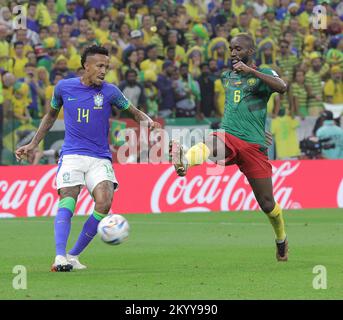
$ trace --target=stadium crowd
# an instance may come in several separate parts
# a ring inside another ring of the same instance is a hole
[[[49,107],[54,87],[59,80],[82,75],[80,56],[84,48],[93,44],[100,44],[107,48],[111,54],[110,65],[106,80],[117,85],[134,105],[138,106],[152,117],[172,118],[187,117],[201,119],[205,117],[218,118],[223,117],[225,92],[219,76],[222,72],[231,68],[229,42],[231,38],[239,33],[249,33],[257,44],[255,60],[257,67],[272,67],[288,84],[288,90],[284,95],[273,93],[268,105],[268,115],[272,118],[271,131],[275,137],[277,158],[299,157],[300,151],[296,130],[306,116],[318,117],[330,125],[340,124],[324,114],[324,102],[333,105],[343,105],[343,3],[338,0],[293,0],[260,0],[249,2],[242,0],[131,0],[74,0],[14,1],[0,0],[0,67],[1,71],[0,112],[1,127],[6,120],[13,118],[22,123],[28,123],[34,119],[41,119]],[[13,20],[16,5],[24,5],[27,10],[26,22],[27,28],[14,28]],[[314,11],[316,4],[325,7],[326,15],[319,23]],[[334,157],[343,159],[343,136],[334,146],[341,149]],[[117,118],[128,116],[124,113],[112,114]],[[63,111],[58,117],[63,120]]]

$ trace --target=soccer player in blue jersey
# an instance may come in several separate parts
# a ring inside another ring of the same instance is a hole
[[[108,141],[109,124],[112,108],[115,107],[120,110],[128,110],[134,117],[137,122],[145,121],[150,129],[159,128],[159,123],[155,122],[129,102],[120,90],[115,85],[104,82],[105,75],[109,65],[108,51],[104,48],[99,46],[93,46],[86,49],[81,58],[81,64],[84,69],[83,77],[60,80],[56,86],[53,95],[49,112],[43,118],[36,134],[30,143],[16,150],[16,157],[19,161],[25,157],[30,157],[40,142],[52,127],[62,106],[64,107],[65,138],[60,157],[56,179],[58,192],[60,197],[58,209],[54,225],[56,249],[56,256],[51,270],[59,272],[87,268],[79,262],[79,255],[87,246],[96,234],[98,224],[108,213],[112,204],[113,194],[118,185],[113,169]],[[70,231],[71,221],[80,189],[85,185],[95,201],[94,212],[85,223],[83,228],[75,245],[67,255],[66,246]]]

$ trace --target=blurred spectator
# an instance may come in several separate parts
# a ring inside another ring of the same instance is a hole
[[[156,86],[157,77],[156,73],[151,70],[146,70],[144,73],[144,93],[146,98],[147,114],[151,117],[156,118],[158,115],[158,109],[159,101],[158,90]]]
[[[110,24],[110,17],[107,15],[103,15],[101,19],[100,18],[99,27],[97,28],[95,28],[95,32],[96,38],[98,42],[103,44],[107,42],[110,38],[109,39],[110,33],[110,28],[109,30]]]
[[[267,26],[269,29],[269,33],[274,41],[278,41],[281,35],[282,30],[282,26],[280,22],[279,21],[275,19],[276,14],[274,8],[267,8],[266,12],[265,12],[263,21],[262,22],[262,26]]]
[[[175,61],[179,64],[183,62],[184,62],[186,56],[184,48],[179,45],[178,44],[178,31],[176,30],[169,30],[168,34],[167,43],[168,41],[168,46],[174,47],[175,49],[175,58],[172,60]],[[167,47],[165,50],[165,55],[167,52]]]
[[[342,71],[338,65],[336,65],[331,67],[331,79],[328,79],[325,84],[324,88],[324,92],[325,102],[333,104],[343,104],[343,86]]]
[[[224,115],[225,97],[225,93],[224,86],[223,86],[221,78],[217,78],[219,79],[215,80],[214,87],[215,94],[214,99],[215,109],[218,116],[221,117]],[[219,71],[222,73],[229,69],[228,68],[227,66],[223,66],[221,70]]]
[[[22,124],[25,123],[29,123],[31,120],[29,109],[30,103],[31,105],[30,89],[29,85],[25,82],[17,81],[14,86],[13,95],[11,101],[11,112],[15,119],[19,120]]]
[[[27,9],[27,20],[26,18],[27,24],[27,28],[37,33],[38,34],[40,30],[40,25],[37,19],[36,20],[37,14],[37,4],[34,2],[29,2]]]
[[[297,55],[300,56],[302,51],[304,39],[304,34],[301,32],[298,19],[294,18],[291,18],[289,21],[289,28],[287,29],[286,30],[290,32],[292,35],[292,39],[291,46],[297,50]]]
[[[146,58],[140,65],[140,68],[143,72],[147,70],[152,70],[156,75],[157,76],[162,70],[163,61],[160,59],[158,59],[157,49],[156,45],[153,44],[148,46],[145,48],[147,60]]]
[[[176,117],[194,117],[199,110],[200,100],[200,90],[198,82],[194,80],[192,76],[188,71],[188,64],[181,64],[180,69],[180,76],[178,80],[174,80],[173,86],[175,94],[176,102]]]
[[[36,66],[32,64],[28,63],[25,66],[25,77],[18,79],[18,83],[21,82],[25,83],[28,87],[29,93],[29,98],[30,102],[27,107],[31,118],[36,119],[40,119],[39,97],[44,98],[44,91],[40,88],[38,83]],[[26,85],[22,89],[18,84],[17,86],[19,91],[18,96],[22,94],[22,90],[26,91]]]
[[[138,30],[134,30],[130,32],[130,42],[128,46],[124,49],[123,54],[124,55],[128,52],[132,50],[138,49],[139,47],[143,47],[143,35],[142,31]]]
[[[1,7],[0,16],[0,26],[5,26],[8,31],[9,29],[9,33],[12,33],[13,29],[13,25],[12,16],[11,12],[9,8],[5,6],[3,6]]]
[[[332,65],[336,65],[339,66],[343,71],[343,36],[341,36],[338,41],[338,38],[333,45],[333,47],[328,50],[326,54],[326,62]]]
[[[76,14],[75,10],[76,4],[76,0],[66,0],[66,10],[62,13],[59,14],[57,18],[57,22],[59,26],[66,24],[72,25],[74,21],[75,18],[76,20]]]
[[[163,49],[166,42],[167,32],[167,27],[166,23],[162,20],[157,23],[156,26],[157,31],[156,31],[155,35],[152,36],[151,40],[151,44],[155,44],[156,45],[157,53],[158,57],[159,57],[163,58],[164,54],[164,53]]]
[[[292,80],[293,76],[293,72],[295,67],[299,62],[298,58],[294,55],[290,53],[290,46],[289,48],[290,43],[285,39],[281,39],[279,43],[280,47],[280,54],[276,61],[276,63],[280,69],[282,74],[283,79],[289,82]]]
[[[146,101],[144,93],[144,89],[142,85],[137,81],[138,73],[134,70],[130,69],[126,71],[125,75],[125,79],[119,86],[119,88],[132,104],[138,107],[146,112]]]
[[[201,71],[201,75],[198,80],[198,81],[200,88],[200,92],[201,96],[200,101],[200,112],[202,116],[209,117],[214,116],[215,112],[214,101],[215,92],[214,91],[214,79],[210,77],[210,71],[208,63],[203,63],[200,67]]]
[[[50,105],[53,94],[54,88],[58,82],[59,81],[63,79],[63,74],[58,72],[57,71],[54,75],[54,77],[52,80],[52,84],[48,85],[45,90],[45,98],[44,113],[46,114],[50,109]],[[62,107],[58,115],[58,119],[63,119],[63,109]]]
[[[292,158],[296,157],[300,155],[299,142],[296,129],[298,128],[300,124],[298,120],[291,116],[292,113],[286,110],[284,110],[279,116],[272,120],[271,129],[270,129],[275,139],[276,151],[276,159],[285,159]]]
[[[0,24],[0,56],[5,58],[0,60],[0,68],[1,68],[7,71],[11,71],[13,70],[9,70],[9,67],[7,58],[9,57],[10,53],[10,46],[7,40],[8,32],[8,28],[4,25]]]
[[[171,61],[168,60],[163,63],[162,72],[158,76],[156,85],[159,91],[159,94],[161,99],[159,111],[159,116],[164,118],[171,115],[175,109],[175,97],[171,78],[175,69]]]
[[[56,61],[54,67],[51,71],[50,76],[50,81],[53,79],[56,72],[62,73],[64,78],[71,78],[75,76],[75,74],[69,70],[67,63],[68,63],[68,59],[63,55],[59,55],[56,59]]]
[[[193,21],[197,21],[200,17],[204,17],[206,15],[206,11],[204,3],[204,1],[198,0],[190,0],[183,6],[185,6],[187,13],[187,14]]]
[[[321,56],[317,52],[313,52],[310,57],[311,59],[311,69],[306,73],[305,78],[305,84],[307,91],[309,100],[308,103],[309,111],[309,115],[314,116],[318,116],[323,110],[323,98],[321,81],[321,73],[320,73],[322,66],[322,61]]]
[[[253,1],[253,5],[255,10],[255,15],[260,18],[262,18],[265,13],[266,13],[268,8],[266,4],[265,5],[264,0],[258,0],[254,2]]]
[[[343,129],[337,126],[333,118],[333,112],[326,110],[320,114],[323,120],[323,125],[317,130],[316,135],[319,139],[329,139],[328,143],[334,143],[334,148],[326,149],[322,149],[322,153],[325,158],[332,159],[343,159]]]
[[[143,40],[144,44],[147,45],[151,42],[151,38],[152,38],[154,34],[153,30],[157,27],[153,28],[152,21],[152,19],[150,15],[144,15],[142,18],[142,22]]]
[[[132,51],[127,51],[125,56],[124,57],[124,63],[121,69],[122,75],[125,75],[125,73],[128,69],[132,69],[135,70],[138,75],[140,71],[138,61],[138,54],[137,50],[130,50]]]
[[[231,0],[223,0],[221,5],[220,2],[216,1],[213,7],[209,12],[208,17],[209,21],[212,25],[214,27],[219,24],[225,24],[225,22],[229,20],[234,20],[232,21],[236,22],[236,18],[231,8],[232,3]]]
[[[124,50],[128,48],[130,45],[130,38],[131,40],[130,33],[130,29],[128,24],[124,23],[120,25],[119,32],[119,36],[118,43],[120,47]]]
[[[12,43],[14,43],[18,41],[20,41],[24,43],[24,55],[29,51],[33,51],[33,47],[38,44],[40,43],[40,41],[38,33],[28,29],[17,29],[14,34],[12,38]],[[11,53],[11,55],[13,55],[14,49],[13,49]]]
[[[130,4],[128,7],[128,14],[125,19],[125,24],[126,22],[129,26],[131,30],[140,29],[141,25],[141,21],[140,17],[137,13],[138,8],[136,4]]]
[[[55,2],[57,2],[54,0],[46,0],[45,3],[46,7],[49,17],[52,21],[56,21],[58,16],[57,14]]]
[[[295,114],[300,116],[303,118],[307,116],[308,116],[308,105],[307,101],[308,95],[305,86],[305,72],[301,69],[297,69],[294,73],[294,77],[290,87],[290,99],[292,107],[293,110]]]
[[[313,0],[306,0],[305,3],[305,9],[299,16],[298,20],[301,28],[303,28],[305,32],[308,32],[309,31],[310,23],[312,23],[313,19],[313,10],[315,3],[315,1]]]
[[[13,45],[14,47],[14,52],[15,50],[14,57],[14,63],[13,72],[16,78],[21,78],[25,77],[25,66],[28,62],[28,60],[26,56],[24,54],[24,43],[20,41],[18,41]]]

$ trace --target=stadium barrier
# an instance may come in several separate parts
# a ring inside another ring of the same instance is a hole
[[[247,181],[236,166],[226,167],[221,175],[207,175],[205,166],[193,167],[185,178],[181,178],[176,175],[172,166],[167,164],[129,164],[125,165],[113,164],[120,185],[118,190],[115,194],[112,209],[113,213],[142,213],[218,211],[257,210],[258,206]],[[315,208],[343,208],[343,160],[305,160],[301,161],[273,161],[273,178],[275,199],[286,209]],[[57,166],[43,165],[39,166],[16,166],[0,167],[0,217],[28,217],[51,216],[56,215],[58,204],[58,197],[55,187],[55,178]],[[79,197],[75,212],[76,215],[91,214],[93,207],[93,201],[84,187]]]

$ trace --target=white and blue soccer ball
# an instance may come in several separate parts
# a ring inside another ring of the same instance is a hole
[[[101,240],[110,245],[118,245],[128,239],[130,228],[128,220],[121,215],[117,214],[110,214],[102,219],[98,225],[98,229],[97,230]]]

